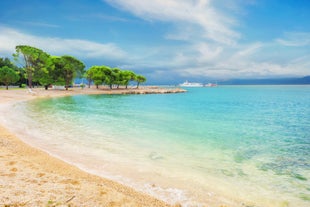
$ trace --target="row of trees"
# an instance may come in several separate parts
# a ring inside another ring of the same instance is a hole
[[[60,57],[56,56],[52,56],[40,49],[33,47],[25,45],[16,46],[16,52],[13,56],[16,62],[18,62],[22,64],[25,71],[25,75],[28,80],[28,85],[31,89],[33,86],[33,81],[37,82],[45,87],[46,91],[49,85],[53,84],[60,85],[65,85],[66,89],[67,89],[75,77],[80,76],[83,74],[85,66],[81,61],[71,56],[65,55]]]
[[[52,56],[40,49],[26,45],[20,45],[16,47],[16,51],[13,55],[15,62],[19,63],[23,67],[19,68],[16,66],[7,58],[0,58],[0,82],[4,83],[8,88],[8,84],[15,83],[19,80],[25,82],[27,78],[29,88],[33,88],[33,83],[37,83],[44,86],[47,91],[48,86],[52,84],[57,85],[65,85],[66,91],[75,78],[87,78],[89,85],[93,82],[97,86],[104,84],[108,85],[112,89],[114,85],[123,85],[127,87],[130,81],[137,81],[137,88],[140,83],[147,81],[144,76],[138,75],[131,71],[122,70],[118,68],[111,68],[107,66],[92,66],[86,72],[84,63],[74,57],[66,55],[58,57],[59,56]]]
[[[88,71],[87,69],[86,74],[85,76],[87,79],[89,83],[89,87],[90,87],[90,83],[92,80],[98,89],[98,86],[104,84],[109,85],[110,89],[112,89],[113,85],[116,85],[118,89],[120,85],[122,85],[126,86],[126,90],[130,81],[136,81],[137,83],[137,87],[138,89],[140,83],[142,83],[146,81],[145,77],[141,75],[137,75],[132,71],[126,70],[122,70],[118,68],[111,68],[107,66],[92,66]]]

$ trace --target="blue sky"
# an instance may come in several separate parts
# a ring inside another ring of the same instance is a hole
[[[304,0],[43,0],[1,0],[0,5],[0,57],[11,57],[16,45],[25,44],[37,47],[51,54],[60,56],[66,54],[72,55],[83,61],[87,67],[94,65],[106,65],[132,70],[147,77],[150,83],[177,83],[185,80],[196,81],[222,80],[233,78],[256,78],[301,76],[310,75],[310,0]]]

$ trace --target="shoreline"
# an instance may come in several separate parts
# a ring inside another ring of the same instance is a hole
[[[25,143],[6,128],[5,123],[0,123],[0,174],[1,178],[0,183],[0,206],[47,206],[51,205],[64,206],[156,206],[171,206],[164,202],[145,194],[111,180],[88,173],[62,160],[52,156],[41,150],[30,146],[30,143]],[[72,88],[67,91],[63,90],[45,90],[41,88],[36,88],[30,91],[22,89],[0,90],[0,106],[17,103],[23,101],[33,100],[39,98],[50,98],[75,95],[90,94],[124,94],[128,90],[127,94],[172,93],[170,89],[154,88],[132,89],[125,90],[121,89],[107,90],[87,88]]]

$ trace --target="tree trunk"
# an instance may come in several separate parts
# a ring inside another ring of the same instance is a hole
[[[91,79],[88,79],[88,88],[90,88],[91,83]]]
[[[29,72],[28,70],[28,84],[29,88],[33,88],[32,83],[32,73],[31,68]]]
[[[69,81],[67,79],[65,85],[66,90],[68,90],[69,85]]]
[[[48,90],[48,85],[43,86],[45,87],[45,90]]]
[[[8,84],[6,84],[6,90],[8,90]]]
[[[31,88],[32,88],[32,68],[30,66],[25,54],[22,56],[24,56],[24,60],[26,65],[25,64],[26,73],[28,76],[28,87]]]
[[[99,85],[96,85],[96,89],[99,89]]]
[[[137,88],[139,88],[139,86],[140,82],[137,83]]]

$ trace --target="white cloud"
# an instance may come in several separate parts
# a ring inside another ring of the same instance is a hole
[[[84,61],[95,60],[99,61],[103,64],[108,60],[113,62],[121,68],[126,69],[131,69],[139,73],[147,73],[149,77],[161,79],[162,74],[167,74],[185,77],[198,77],[207,79],[212,78],[216,79],[221,78],[248,78],[277,76],[298,76],[309,75],[310,61],[310,56],[302,51],[292,55],[290,51],[287,53],[280,44],[258,42],[243,44],[229,45],[213,42],[189,42],[178,45],[159,45],[152,48],[139,45],[138,49],[127,52],[122,50],[116,45],[112,43],[103,44],[86,40],[76,39],[67,39],[51,37],[41,37],[29,34],[10,28],[0,26],[0,56],[11,56],[15,51],[15,45],[25,44],[34,46],[40,48],[53,55],[62,55],[67,54],[76,56]],[[278,53],[274,51],[282,51]]]
[[[261,48],[263,47],[263,44],[258,42],[256,43],[252,43],[248,45],[246,45],[242,47],[241,48],[241,49],[234,54],[234,58],[241,58],[250,56],[255,53]]]
[[[185,78],[190,77],[203,78],[207,79],[212,78],[216,79],[223,78],[262,78],[279,76],[283,77],[287,76],[302,76],[309,75],[310,61],[309,55],[305,55],[299,58],[299,55],[291,56],[287,56],[286,52],[278,53],[276,57],[273,52],[280,48],[275,48],[274,44],[257,42],[256,43],[242,44],[234,46],[226,46],[214,44],[201,43],[197,44],[184,46],[184,48],[169,48],[170,56],[166,58],[170,61],[159,61],[154,57],[153,62],[147,60],[149,64],[156,68],[165,68],[172,72]]]
[[[127,57],[127,53],[112,43],[108,43],[104,44],[90,41],[86,40],[74,39],[66,39],[54,37],[41,37],[24,33],[20,31],[10,28],[0,26],[0,46],[2,55],[10,55],[15,52],[15,45],[28,45],[32,46],[37,47],[45,51],[54,55],[59,55],[59,56],[67,54],[76,56],[80,58],[88,58],[93,59],[106,58],[116,60],[121,60]]]
[[[288,32],[284,34],[284,38],[280,38],[276,39],[276,42],[280,44],[285,46],[296,47],[309,46],[310,44],[310,33],[298,32]]]
[[[147,67],[151,64],[153,68],[165,69],[180,76],[237,78],[246,78],[265,77],[279,75],[283,76],[298,75],[309,75],[309,65],[307,60],[293,61],[299,54],[292,54],[292,52],[283,50],[280,46],[269,42],[259,42],[239,43],[241,35],[234,27],[239,24],[238,18],[246,14],[243,6],[248,4],[253,5],[257,2],[253,0],[242,1],[244,0],[154,0],[150,1],[138,0],[102,0],[120,9],[129,12],[140,18],[150,21],[160,21],[170,23],[173,27],[174,31],[167,31],[170,32],[163,37],[169,40],[183,40],[177,47],[171,46],[160,46],[156,49],[151,49],[153,53],[146,52],[149,56],[142,55],[145,58],[137,58],[134,67]],[[288,46],[302,46],[309,45],[310,34],[300,33],[287,33],[284,39],[276,39],[277,43]]]
[[[194,47],[198,52],[197,61],[200,63],[211,63],[216,61],[219,60],[220,56],[221,55],[223,51],[223,47],[221,46],[216,45],[212,45],[205,43],[199,43],[201,44],[194,45]]]
[[[241,35],[231,28],[236,24],[236,20],[231,16],[224,15],[219,9],[214,6],[213,1],[209,0],[154,0],[150,1],[136,0],[104,0],[114,6],[130,12],[139,17],[148,20],[158,20],[166,22],[170,22],[178,26],[183,28],[183,26],[187,27],[186,33],[180,33],[180,29],[177,35],[167,35],[170,39],[174,37],[177,39],[191,37],[190,33],[197,33],[197,27],[201,30],[203,37],[213,41],[228,44],[234,44],[236,40]]]
[[[215,64],[211,66],[205,66],[195,67],[195,70],[192,69],[192,67],[186,67],[179,70],[180,74],[184,77],[194,77],[218,79],[242,78],[261,78],[279,76],[285,76],[308,75],[303,71],[298,71],[298,67],[297,69],[295,64],[295,66],[284,66],[276,63],[262,62],[264,63],[252,62],[245,63],[238,63],[234,65],[222,64]]]

